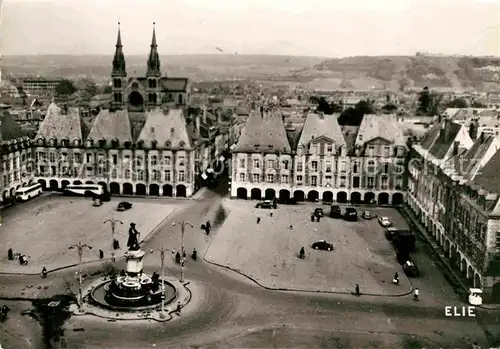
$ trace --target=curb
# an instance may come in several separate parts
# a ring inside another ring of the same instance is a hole
[[[142,239],[139,243],[139,245],[146,241],[149,236],[156,232],[156,230],[178,209],[175,208]],[[53,273],[62,270],[68,269],[79,266],[79,263],[75,263],[73,264],[67,265],[55,268],[47,271],[47,274]],[[0,272],[0,276],[16,275],[23,276],[31,276],[40,275],[40,273],[32,273]],[[113,258],[105,258],[101,259],[89,260],[81,263],[83,265],[89,264],[91,263],[111,261]],[[116,262],[125,258],[123,257],[115,257]]]

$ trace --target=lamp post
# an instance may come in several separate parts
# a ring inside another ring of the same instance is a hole
[[[68,249],[74,249],[76,248],[78,252],[79,262],[79,305],[81,306],[83,300],[82,289],[82,261],[83,249],[87,247],[91,251],[92,247],[86,244],[82,244],[79,240],[78,244],[69,246]]]
[[[112,246],[111,253],[113,269],[115,268],[115,248],[114,250],[115,233],[116,223],[118,223],[122,224],[124,223],[120,220],[116,220],[118,219],[110,218],[112,219],[107,219],[102,223],[105,224],[109,222],[111,224],[112,240]]]
[[[179,223],[181,227],[181,254],[182,258],[181,263],[181,275],[180,282],[182,283],[184,280],[184,265],[186,261],[184,258],[184,240],[185,226],[187,225],[191,227],[191,228],[195,228],[194,227],[191,223],[183,221]],[[172,225],[174,226],[176,225],[175,221]]]
[[[150,250],[150,253],[155,253],[153,252],[159,251],[160,253],[161,262],[162,276],[162,295],[161,318],[165,317],[164,311],[165,307],[165,289],[164,278],[165,280],[164,268],[165,252],[169,250],[172,254],[176,252],[175,251],[170,249],[166,249],[162,247],[163,248],[159,248]]]

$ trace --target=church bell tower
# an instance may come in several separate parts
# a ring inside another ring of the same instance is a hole
[[[122,109],[124,104],[123,97],[124,99],[123,93],[126,86],[126,79],[127,75],[126,70],[126,65],[125,58],[123,52],[123,47],[121,41],[120,21],[118,23],[118,30],[117,41],[115,47],[115,52],[112,65],[111,81],[112,87],[112,104],[113,108],[118,109]]]

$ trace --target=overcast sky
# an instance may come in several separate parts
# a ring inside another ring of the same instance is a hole
[[[413,54],[417,51],[450,54],[500,55],[500,0],[235,0],[3,0],[1,50],[3,54],[112,54],[116,40],[117,21],[121,22],[122,38],[125,54],[148,54],[153,21],[155,21],[160,54],[217,54],[217,46],[228,53],[251,54],[278,54],[337,57],[359,55],[382,55]]]

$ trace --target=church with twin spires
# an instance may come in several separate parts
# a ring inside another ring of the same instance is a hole
[[[112,83],[112,109],[124,109],[130,112],[143,112],[149,109],[161,106],[173,106],[182,108],[188,106],[190,94],[190,87],[188,78],[177,78],[162,76],[155,29],[153,26],[153,32],[147,64],[147,68],[145,76],[141,77],[129,77],[126,68],[126,61],[123,49],[120,27],[118,33],[115,52],[112,64],[112,71],[111,75]]]

